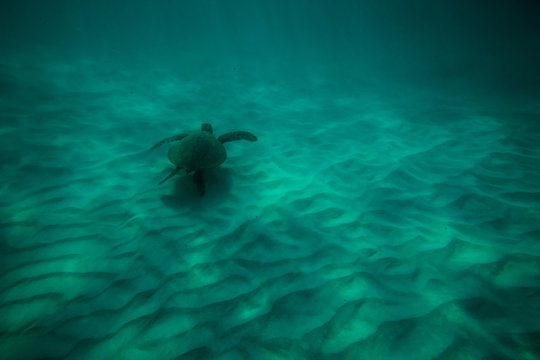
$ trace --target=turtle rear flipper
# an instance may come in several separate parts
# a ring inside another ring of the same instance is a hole
[[[218,141],[222,143],[239,140],[247,140],[253,142],[258,140],[256,136],[253,134],[249,132],[245,131],[234,131],[232,132],[226,133],[218,137]]]
[[[203,171],[201,170],[197,170],[194,172],[194,176],[193,179],[198,191],[201,196],[203,196],[205,192],[205,185],[203,175]]]
[[[179,141],[189,135],[187,134],[179,134],[177,135],[163,139],[152,146],[149,150],[152,150],[166,143],[172,142],[175,141]]]
[[[171,171],[172,172],[157,185],[159,185],[163,183],[169,179],[170,178],[177,174],[178,171],[182,169],[179,167],[177,167]]]

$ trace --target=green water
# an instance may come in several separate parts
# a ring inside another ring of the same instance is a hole
[[[0,359],[540,359],[539,337],[540,299],[540,96],[540,10],[534,2],[399,1],[21,1],[3,5],[0,17],[0,220]],[[259,140],[226,142],[227,159],[220,167],[204,170],[206,193],[201,197],[191,175],[182,172],[158,186],[174,167],[166,155],[171,143],[149,150],[158,140],[178,134],[199,132],[202,123],[212,123],[215,136],[238,130],[253,132]]]

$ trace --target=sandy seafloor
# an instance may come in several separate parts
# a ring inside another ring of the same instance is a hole
[[[446,96],[430,89],[398,87],[379,92],[373,84],[355,92],[339,91],[341,85],[315,75],[302,86],[248,78],[211,68],[186,78],[158,68],[139,73],[92,62],[2,63],[2,85],[1,141],[0,346],[2,359],[540,359],[540,355],[540,108],[537,102],[483,102]],[[200,198],[189,176],[178,176],[158,187],[157,183],[168,174],[167,145],[149,153],[148,148],[163,137],[198,129],[202,122],[212,122],[216,134],[245,129],[256,134],[260,141],[227,143],[227,163],[207,173],[207,194]]]

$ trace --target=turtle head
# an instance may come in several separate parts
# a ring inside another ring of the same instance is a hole
[[[211,134],[213,134],[213,129],[211,124],[207,123],[202,123],[201,127],[201,131],[205,131]]]

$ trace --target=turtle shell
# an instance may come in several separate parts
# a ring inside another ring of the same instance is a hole
[[[183,168],[188,172],[216,167],[223,163],[227,157],[226,151],[222,143],[217,140],[210,132],[202,131],[187,136],[170,148],[168,152],[168,157],[171,163],[178,167]]]

